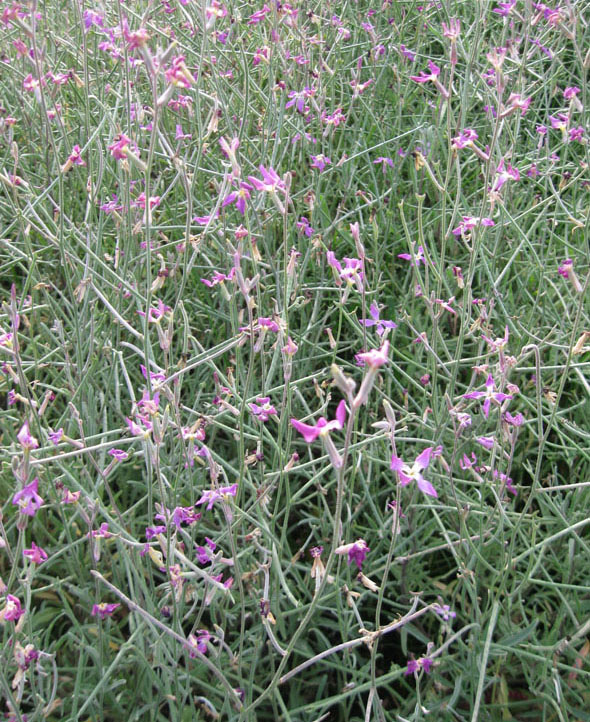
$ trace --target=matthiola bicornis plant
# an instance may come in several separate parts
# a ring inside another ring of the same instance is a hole
[[[291,424],[303,437],[307,444],[312,444],[319,436],[330,458],[332,465],[337,469],[342,466],[342,459],[333,442],[330,437],[330,432],[343,429],[346,418],[346,404],[343,399],[338,405],[336,410],[335,417],[332,421],[327,421],[325,417],[321,417],[314,425],[307,424],[294,418],[291,419]]]
[[[438,495],[434,487],[429,481],[425,479],[422,473],[429,466],[434,449],[432,447],[428,447],[420,453],[411,466],[403,461],[402,459],[393,454],[391,460],[390,468],[397,472],[400,485],[405,486],[414,481],[420,490],[428,496],[437,497]]]

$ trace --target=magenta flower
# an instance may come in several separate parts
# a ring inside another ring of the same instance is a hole
[[[387,171],[388,166],[392,168],[395,166],[392,159],[388,157],[377,157],[373,162],[373,164],[381,164],[383,173],[384,175]]]
[[[127,158],[127,152],[131,139],[125,135],[121,133],[114,140],[112,144],[108,146],[108,148],[115,159],[119,160]]]
[[[245,214],[246,202],[250,197],[250,193],[253,189],[252,185],[242,181],[239,186],[239,190],[230,192],[225,198],[222,203],[222,208],[230,204],[235,203],[236,209],[243,215]]]
[[[337,285],[341,285],[344,280],[349,288],[353,285],[356,285],[358,291],[362,293],[363,283],[363,278],[362,263],[359,259],[343,257],[344,267],[338,260],[332,251],[328,251],[326,255],[328,263],[336,272],[338,277],[337,281]]]
[[[421,70],[419,76],[410,76],[414,82],[421,83],[433,82],[435,86],[444,99],[448,99],[450,96],[446,88],[442,85],[438,79],[440,73],[440,69],[436,64],[429,60],[428,63],[430,73],[427,73]]]
[[[367,554],[370,550],[366,543],[363,539],[359,539],[355,542],[340,546],[335,550],[335,554],[347,554],[348,556],[347,562],[349,566],[354,561],[360,571]]]
[[[394,454],[392,456],[390,468],[397,472],[400,485],[405,486],[414,481],[422,492],[430,496],[437,497],[437,493],[431,483],[424,478],[422,472],[429,466],[434,447],[427,447],[416,459],[414,463],[411,467]]]
[[[491,374],[489,374],[485,383],[486,391],[474,391],[463,395],[464,398],[475,399],[483,398],[483,412],[486,419],[488,418],[491,404],[493,402],[499,406],[506,400],[514,398],[512,397],[514,396],[495,391],[495,383]]]
[[[331,164],[331,158],[327,157],[322,154],[316,155],[310,155],[311,160],[310,167],[317,169],[321,172],[323,172],[327,166]]]
[[[194,84],[195,79],[186,66],[184,56],[177,56],[172,59],[171,66],[165,71],[165,75],[167,82],[174,86],[185,88],[189,88]]]
[[[509,164],[506,165],[503,158],[498,165],[496,171],[497,176],[492,187],[492,192],[499,192],[505,183],[510,180],[518,181],[521,178],[518,170]]]
[[[222,487],[218,489],[207,490],[203,492],[201,498],[197,501],[195,505],[207,504],[206,510],[211,510],[215,502],[221,499],[223,499],[229,496],[235,497],[236,496],[238,484],[234,483],[233,485],[226,487]]]
[[[103,621],[106,617],[111,616],[118,607],[121,606],[119,603],[107,603],[103,602],[98,604],[94,604],[92,608],[91,615],[100,617]]]
[[[398,326],[392,321],[381,320],[379,309],[376,303],[372,303],[369,310],[371,318],[369,319],[361,319],[359,322],[366,327],[371,327],[376,326],[376,332],[379,336],[383,336],[386,332],[387,329],[394,329]]]
[[[64,435],[63,427],[55,431],[49,431],[48,436],[49,440],[56,446],[59,444]]]
[[[147,440],[153,428],[153,424],[145,417],[137,416],[139,422],[140,420],[140,425],[126,416],[125,421],[131,434],[135,436],[142,437]]]
[[[48,556],[46,551],[32,542],[32,547],[23,550],[23,556],[29,558],[32,562],[36,564],[40,564],[47,560]]]
[[[421,670],[428,674],[430,673],[433,663],[431,659],[427,657],[421,657],[418,659],[409,659],[407,665],[406,671],[404,673],[406,676],[417,673]]]
[[[187,639],[189,651],[189,657],[194,658],[198,657],[197,653],[203,654],[207,654],[207,643],[211,638],[211,634],[206,630],[201,629],[197,631],[197,635],[190,633]]]
[[[412,265],[419,267],[420,263],[425,264],[424,248],[420,245],[416,254],[407,254],[409,253],[398,254],[398,257],[411,262],[411,266]]]
[[[503,17],[507,17],[516,5],[517,0],[510,0],[507,2],[499,2],[497,7],[491,11]]]
[[[111,448],[107,453],[111,456],[117,461],[121,462],[127,459],[129,455],[128,453],[121,449]]]
[[[249,18],[247,22],[248,25],[252,25],[260,23],[264,19],[267,14],[271,12],[271,8],[265,4],[261,9],[254,12]]]
[[[316,88],[307,86],[301,91],[290,91],[288,94],[289,101],[285,104],[285,109],[295,106],[296,110],[301,114],[305,114],[309,109],[305,104],[306,100],[314,96],[316,92]]]
[[[419,76],[410,76],[412,80],[418,83],[434,82],[440,74],[440,68],[433,62],[429,60],[428,63],[430,73],[427,74],[425,71],[420,71]]]
[[[15,595],[8,594],[6,597],[6,601],[4,609],[0,613],[0,619],[4,619],[6,621],[18,621],[25,612],[22,608],[20,600]]]
[[[337,406],[334,420],[328,422],[324,417],[321,417],[315,425],[306,424],[292,417],[291,422],[292,426],[303,436],[307,444],[312,443],[319,437],[326,437],[332,430],[342,430],[346,419],[346,405],[344,399]]]
[[[39,444],[37,439],[31,435],[28,422],[26,419],[24,423],[17,435],[17,439],[22,447],[23,449],[30,450],[39,448]]]
[[[473,141],[478,139],[478,134],[474,129],[470,128],[464,128],[459,135],[452,138],[451,144],[453,148],[460,149],[464,148],[473,144]]]
[[[264,423],[272,416],[277,415],[277,410],[270,402],[270,397],[261,397],[256,399],[256,403],[249,403],[248,405],[251,411],[260,421]]]
[[[235,267],[231,269],[230,273],[226,275],[216,271],[212,276],[210,280],[202,278],[199,280],[209,288],[211,288],[220,283],[233,280],[236,270],[235,272]]]
[[[301,216],[299,221],[296,224],[298,231],[308,237],[311,237],[315,231],[311,226],[307,218],[303,216]]]
[[[435,604],[434,609],[435,613],[439,615],[444,621],[448,621],[451,619],[456,617],[456,612],[452,611],[449,605],[445,605]]]
[[[148,322],[153,323],[158,323],[164,316],[168,312],[172,310],[169,306],[165,305],[161,300],[158,300],[158,307],[150,307],[150,308],[147,314],[147,318]],[[138,315],[146,318],[146,313],[142,311],[137,311]]]
[[[248,176],[248,179],[254,188],[259,191],[264,192],[275,193],[279,190],[284,192],[286,187],[284,182],[272,167],[267,170],[263,165],[259,165],[259,170],[262,176],[262,180],[259,179],[253,176]]]
[[[491,218],[477,217],[463,216],[461,223],[452,232],[454,236],[467,235],[470,231],[479,226],[494,226],[495,222]]]
[[[19,512],[22,514],[33,517],[44,502],[42,498],[38,495],[38,478],[34,478],[32,482],[19,491],[15,493],[12,500],[12,504],[19,506]]]

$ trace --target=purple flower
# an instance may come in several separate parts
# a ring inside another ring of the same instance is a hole
[[[39,448],[39,444],[36,438],[31,435],[28,421],[26,420],[17,435],[17,439],[24,450],[25,449],[30,450]]]
[[[488,418],[491,404],[493,402],[498,405],[501,405],[505,400],[512,399],[512,395],[510,395],[495,391],[495,383],[491,374],[489,374],[485,383],[486,391],[475,391],[464,394],[464,398],[475,399],[483,398],[483,412],[486,419]]]
[[[18,505],[20,513],[33,517],[37,511],[43,504],[43,500],[38,494],[38,478],[34,478],[31,483],[23,487],[23,489],[15,493],[12,500],[13,505]]]
[[[225,281],[230,281],[234,278],[236,271],[235,267],[231,269],[230,274],[223,274],[219,272],[214,272],[210,280],[202,278],[200,279],[202,283],[206,285],[209,289],[216,285]]]
[[[23,550],[23,556],[29,558],[33,563],[40,564],[47,560],[48,556],[46,551],[32,542],[32,547]]]
[[[468,128],[464,128],[458,136],[453,137],[451,143],[452,147],[457,149],[461,149],[473,144],[473,141],[478,139],[478,135],[474,129]]]
[[[424,83],[436,80],[440,74],[440,68],[433,62],[429,60],[428,63],[430,73],[427,74],[425,71],[420,71],[419,76],[410,76],[412,80],[418,83]]]
[[[427,447],[416,459],[414,463],[411,467],[394,454],[392,456],[390,468],[397,472],[400,485],[405,486],[414,480],[422,492],[430,496],[437,497],[437,493],[432,484],[423,477],[422,472],[429,466],[433,449],[433,447]]]
[[[420,263],[425,264],[424,248],[419,245],[417,254],[413,255],[408,253],[398,254],[398,257],[411,262],[411,265],[415,265],[418,269]]]
[[[354,561],[360,571],[367,553],[371,550],[363,539],[359,539],[355,542],[340,546],[335,551],[336,554],[347,554],[348,556],[347,562],[349,566]]]
[[[475,440],[486,449],[491,450],[494,446],[494,438],[492,437],[477,437]]]
[[[387,169],[387,165],[388,166],[392,168],[394,167],[394,164],[392,159],[388,157],[377,157],[373,162],[373,164],[382,164],[382,170],[385,175]]]
[[[338,405],[336,410],[335,419],[329,422],[322,416],[314,426],[306,424],[296,419],[292,418],[291,423],[294,428],[301,433],[307,444],[314,442],[317,438],[327,436],[332,430],[342,430],[346,419],[346,405],[343,399]]]
[[[263,165],[259,165],[259,170],[262,176],[262,180],[259,179],[253,176],[248,176],[248,179],[254,188],[259,191],[265,192],[276,193],[277,190],[285,191],[286,187],[284,182],[272,167],[267,170]]]
[[[502,159],[498,165],[496,171],[497,176],[492,187],[492,192],[499,192],[504,184],[509,180],[514,180],[518,181],[520,177],[519,171],[508,163],[505,168],[504,158]]]
[[[317,169],[322,173],[326,167],[331,164],[331,159],[321,154],[318,155],[314,155],[310,156],[311,160],[310,167]]]
[[[250,193],[253,189],[253,186],[243,181],[240,184],[239,189],[228,194],[222,202],[222,208],[230,204],[235,203],[236,209],[243,215],[245,214],[246,202],[250,197]]]
[[[460,224],[452,232],[454,236],[467,235],[472,230],[478,226],[494,226],[495,222],[491,218],[477,217],[463,216]]]
[[[428,674],[430,673],[433,663],[431,659],[427,657],[422,657],[416,660],[414,659],[409,659],[408,661],[406,670],[404,674],[407,676],[417,673],[421,670]]]
[[[127,459],[129,455],[128,453],[121,449],[111,448],[107,453],[111,456],[117,461],[121,462]]]
[[[234,483],[233,485],[226,487],[222,487],[218,489],[207,490],[203,492],[201,498],[197,501],[195,505],[207,504],[206,510],[211,510],[215,502],[228,496],[236,497],[238,484]]]
[[[63,428],[61,428],[54,432],[52,431],[48,432],[48,437],[51,442],[56,446],[59,444],[64,435],[64,433]]]
[[[119,603],[107,603],[103,602],[98,604],[94,604],[92,608],[91,615],[100,617],[103,621],[106,617],[111,616],[118,607],[121,606]]]
[[[272,416],[277,415],[276,408],[270,404],[270,397],[262,397],[256,399],[256,403],[249,403],[248,405],[251,411],[260,421],[264,423]]]
[[[383,336],[387,329],[394,329],[398,326],[392,321],[381,320],[379,309],[376,303],[372,303],[369,310],[371,319],[361,319],[360,323],[366,327],[371,327],[376,326],[376,332],[379,336]]]
[[[6,597],[6,601],[4,609],[0,613],[0,620],[11,621],[18,621],[25,612],[22,608],[20,600],[15,596],[9,593]]]
[[[344,267],[338,260],[332,251],[328,251],[326,255],[328,263],[338,274],[337,285],[341,285],[342,281],[346,282],[348,286],[356,285],[358,291],[362,293],[362,284],[363,278],[362,263],[359,259],[343,257]]]
[[[307,218],[303,216],[301,216],[299,221],[295,224],[297,228],[300,233],[304,233],[307,237],[311,237],[315,231],[311,226]]]
[[[434,610],[445,622],[452,618],[456,618],[456,612],[452,611],[449,605],[441,605],[437,604],[434,606]]]
[[[197,631],[197,636],[193,633],[189,634],[188,638],[187,638],[189,650],[189,657],[196,658],[198,653],[203,654],[207,654],[207,643],[211,638],[210,632],[202,629]]]

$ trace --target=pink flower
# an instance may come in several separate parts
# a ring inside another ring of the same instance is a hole
[[[297,227],[300,233],[304,233],[306,237],[311,237],[315,231],[311,226],[307,218],[303,216],[301,216],[299,221],[296,223],[296,227]]]
[[[252,25],[260,23],[264,19],[267,14],[271,12],[271,8],[265,4],[261,9],[254,12],[249,18],[247,22],[248,25]]]
[[[111,616],[118,607],[121,606],[119,603],[107,603],[103,602],[98,604],[94,604],[92,608],[91,615],[100,617],[103,621],[106,617]]]
[[[410,76],[413,81],[420,83],[433,82],[435,86],[444,99],[448,99],[450,96],[446,88],[442,85],[438,79],[440,72],[440,68],[429,59],[428,64],[430,72],[428,75],[425,71],[421,71],[419,76]]]
[[[272,167],[267,170],[263,165],[259,165],[259,170],[262,176],[262,180],[259,179],[253,176],[248,176],[248,179],[256,190],[264,192],[275,193],[279,190],[284,192],[286,187],[284,182]]]
[[[198,653],[203,654],[207,654],[207,643],[211,638],[211,634],[206,630],[201,629],[197,631],[197,635],[190,633],[187,639],[189,651],[189,657],[194,658],[198,657]]]
[[[359,539],[355,542],[340,546],[335,551],[336,554],[347,554],[348,556],[347,562],[349,566],[354,561],[360,571],[367,553],[371,550],[363,539]]]
[[[166,79],[171,85],[189,89],[194,83],[195,79],[186,66],[184,56],[177,56],[172,59],[171,66],[165,72]]]
[[[432,484],[423,477],[422,472],[429,466],[434,447],[427,447],[416,459],[414,463],[411,467],[394,454],[392,456],[390,468],[397,472],[400,485],[405,486],[414,481],[422,492],[430,496],[437,497],[437,493]]]
[[[36,438],[31,435],[28,421],[26,420],[17,435],[18,440],[23,449],[31,450],[39,448],[39,444]]]
[[[503,185],[509,180],[514,180],[518,181],[520,177],[519,171],[508,163],[505,168],[504,158],[502,159],[498,165],[496,171],[497,176],[492,187],[492,192],[499,192]]]
[[[470,231],[479,226],[494,226],[495,222],[490,218],[476,217],[464,216],[459,226],[453,229],[452,233],[457,236],[462,235],[467,235]]]
[[[127,158],[127,153],[128,147],[131,142],[131,139],[125,135],[121,133],[115,139],[112,144],[108,146],[108,148],[114,158],[118,160]]]
[[[425,264],[424,248],[419,245],[417,254],[407,254],[409,253],[398,254],[398,257],[411,262],[411,266],[412,265],[419,267],[420,263]]]
[[[380,349],[373,349],[367,352],[357,354],[358,360],[363,362],[363,364],[374,370],[379,368],[388,362],[388,356],[390,345],[389,341],[386,339]]]
[[[342,281],[345,281],[348,287],[356,285],[358,291],[362,292],[363,275],[362,268],[362,263],[359,259],[343,257],[344,267],[338,260],[332,251],[328,251],[326,255],[328,263],[336,271],[338,276],[337,285],[341,285]]]
[[[238,484],[234,483],[233,485],[226,487],[222,487],[218,489],[207,490],[203,492],[201,498],[197,501],[195,505],[207,504],[206,510],[211,510],[215,502],[229,496],[235,497],[236,496]]]
[[[464,128],[458,136],[452,138],[451,144],[453,148],[460,149],[472,145],[474,140],[478,139],[478,135],[476,131],[470,128]]]
[[[370,307],[369,312],[372,319],[361,319],[359,322],[366,327],[371,327],[376,326],[376,332],[379,336],[383,336],[386,332],[387,329],[394,329],[398,326],[392,321],[381,320],[379,309],[376,303],[373,302]]]
[[[226,275],[219,272],[214,272],[210,280],[202,278],[199,280],[209,288],[211,288],[220,283],[233,280],[235,273],[235,267],[231,269],[230,273]]]
[[[111,448],[107,453],[111,456],[117,461],[122,462],[128,458],[129,454],[121,449]]]
[[[421,657],[416,660],[412,659],[408,660],[406,671],[404,673],[406,676],[417,673],[421,670],[428,674],[430,673],[433,663],[431,659],[427,657]]]
[[[248,405],[251,411],[260,421],[264,423],[272,416],[277,415],[277,411],[275,407],[270,404],[270,397],[262,397],[256,399],[256,403],[249,403]]]
[[[410,76],[412,80],[418,83],[424,83],[436,80],[440,74],[440,68],[433,62],[429,60],[428,64],[430,72],[428,75],[425,71],[420,71],[420,76]]]
[[[34,478],[32,482],[19,491],[15,493],[12,500],[12,504],[18,506],[21,514],[33,517],[44,502],[42,498],[38,495],[38,478]]]
[[[495,391],[495,383],[491,374],[489,374],[485,383],[486,391],[475,391],[464,394],[464,398],[475,399],[483,398],[483,412],[486,419],[488,418],[491,404],[493,402],[497,405],[501,405],[506,400],[512,399],[514,396]]]
[[[250,197],[250,192],[254,188],[249,184],[242,181],[239,185],[239,190],[230,192],[222,202],[222,208],[230,204],[235,203],[236,209],[243,215],[245,214],[246,202]]]
[[[36,564],[40,564],[47,560],[48,556],[45,550],[35,544],[33,541],[31,548],[25,549],[23,551],[23,556],[29,558],[32,562]]]
[[[314,155],[310,156],[311,160],[310,167],[317,169],[321,172],[323,172],[327,166],[331,164],[331,159],[321,154],[318,155]]]
[[[55,431],[48,432],[48,437],[51,442],[56,446],[59,444],[64,435],[63,427]]]
[[[8,594],[6,597],[6,601],[4,609],[0,613],[0,619],[4,619],[6,621],[18,621],[25,612],[22,608],[20,600],[15,595]]]
[[[147,318],[148,322],[155,323],[159,322],[163,317],[166,313],[172,310],[169,306],[166,305],[159,299],[157,307],[151,307],[147,314]],[[146,318],[146,313],[142,311],[137,311],[138,315]]]
[[[338,405],[336,410],[335,419],[329,422],[322,416],[314,426],[306,424],[296,419],[292,418],[291,423],[294,428],[301,433],[307,444],[314,442],[319,437],[324,437],[334,430],[342,430],[346,419],[346,405],[343,399]]]

